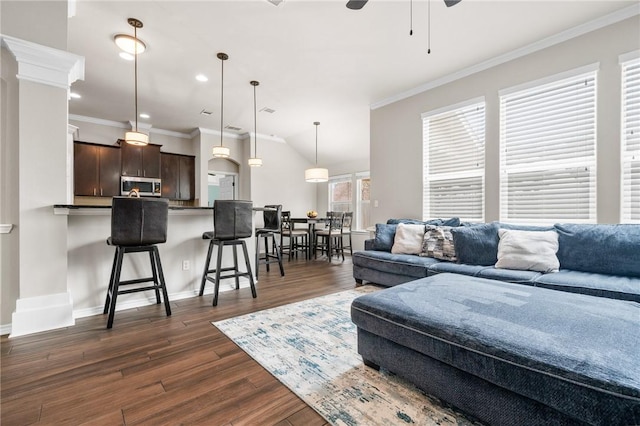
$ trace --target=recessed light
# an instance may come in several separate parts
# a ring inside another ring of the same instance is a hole
[[[131,54],[126,52],[120,52],[119,55],[122,59],[124,59],[128,61],[132,61],[135,59],[134,55]]]
[[[145,113],[142,113],[139,115],[140,117],[141,118],[147,119],[150,118],[150,115]]]
[[[76,99],[77,99],[81,98],[81,95],[77,93],[73,92],[70,92],[70,97]]]
[[[199,74],[195,76],[196,80],[197,80],[201,82],[206,82],[208,81],[208,77],[207,76],[202,74]]]

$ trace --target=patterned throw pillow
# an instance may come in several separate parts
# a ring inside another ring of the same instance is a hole
[[[427,225],[425,228],[422,251],[419,256],[436,258],[436,259],[454,262],[457,261],[453,239],[450,226],[439,226]]]

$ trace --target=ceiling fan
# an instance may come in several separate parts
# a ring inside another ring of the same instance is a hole
[[[346,3],[347,8],[354,10],[358,10],[362,8],[367,2],[369,0],[350,0]],[[445,3],[447,7],[449,7],[453,6],[461,1],[462,0],[444,0]]]

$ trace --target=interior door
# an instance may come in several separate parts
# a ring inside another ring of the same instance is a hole
[[[220,178],[219,181],[220,190],[219,191],[219,195],[218,199],[225,200],[235,200],[235,175],[229,175]]]

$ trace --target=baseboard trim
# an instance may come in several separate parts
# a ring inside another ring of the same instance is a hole
[[[26,298],[21,298],[16,301],[16,309],[12,315],[12,320],[10,338],[20,336],[71,326],[75,325],[73,314],[73,305],[71,296],[69,292]]]

